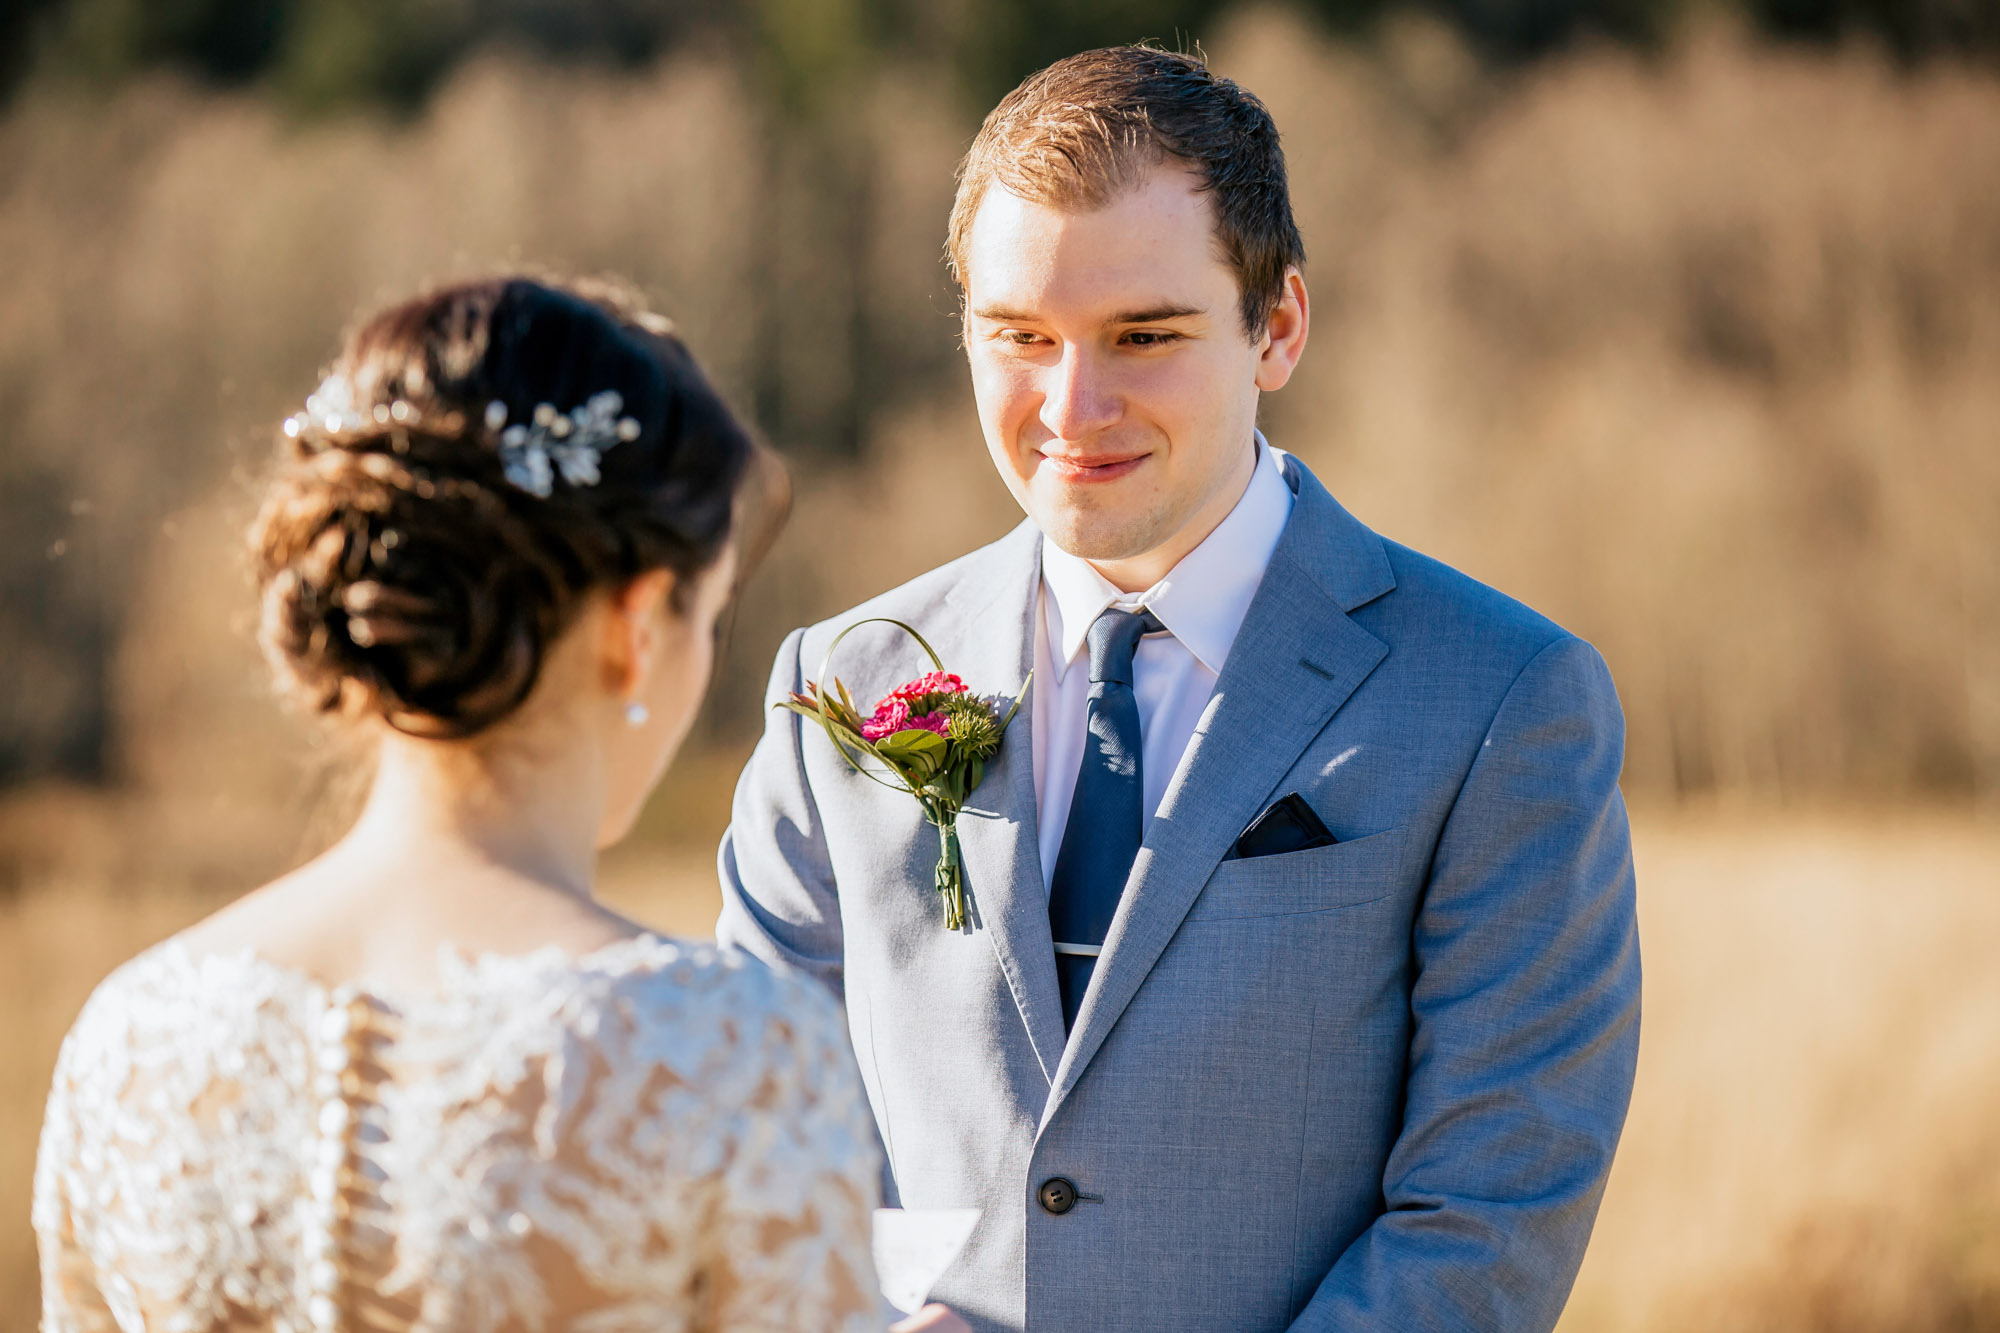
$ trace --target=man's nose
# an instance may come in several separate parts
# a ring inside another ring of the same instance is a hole
[[[1044,387],[1044,400],[1040,415],[1043,426],[1061,440],[1084,440],[1116,423],[1120,408],[1118,395],[1105,369],[1086,350],[1073,343],[1066,347],[1059,363],[1050,369]]]

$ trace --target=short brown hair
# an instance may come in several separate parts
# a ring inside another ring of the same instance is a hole
[[[1253,337],[1262,331],[1281,297],[1287,268],[1304,265],[1304,247],[1292,215],[1280,137],[1267,109],[1251,92],[1209,70],[1202,59],[1139,44],[1091,50],[1060,61],[1026,79],[988,115],[961,165],[947,243],[948,260],[961,287],[966,283],[966,247],[974,216],[988,187],[995,183],[1026,199],[1078,211],[1101,207],[1165,159],[1184,162],[1214,196],[1217,237],[1238,280],[1244,328]]]

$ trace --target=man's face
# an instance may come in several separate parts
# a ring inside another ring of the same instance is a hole
[[[1074,214],[991,187],[976,212],[965,250],[968,356],[984,435],[998,470],[1022,507],[1060,548],[1097,564],[1119,584],[1118,567],[1147,586],[1204,537],[1235,505],[1254,463],[1254,425],[1259,389],[1281,386],[1304,340],[1303,287],[1293,275],[1275,329],[1292,319],[1298,344],[1274,358],[1270,331],[1252,341],[1242,327],[1237,279],[1218,252],[1211,201],[1190,171],[1165,163],[1102,209]]]

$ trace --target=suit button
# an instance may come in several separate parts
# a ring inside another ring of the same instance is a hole
[[[1052,1215],[1061,1216],[1073,1210],[1079,1196],[1075,1186],[1070,1180],[1060,1177],[1053,1177],[1043,1182],[1038,1191],[1038,1199],[1044,1210]]]

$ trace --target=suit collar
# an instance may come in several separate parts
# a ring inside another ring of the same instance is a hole
[[[1287,552],[1297,572],[1317,586],[1345,614],[1395,589],[1396,580],[1381,538],[1350,514],[1296,456],[1273,449],[1287,483],[1298,500],[1280,547]]]
[[[963,563],[963,573],[945,592],[946,603],[965,620],[968,633],[997,630],[1000,626],[971,623],[975,617],[1006,612],[1007,607],[1017,602],[1023,608],[1030,606],[1040,573],[1040,533],[1031,520],[1024,520],[1004,536]],[[1024,611],[1022,629],[1028,626]]]

